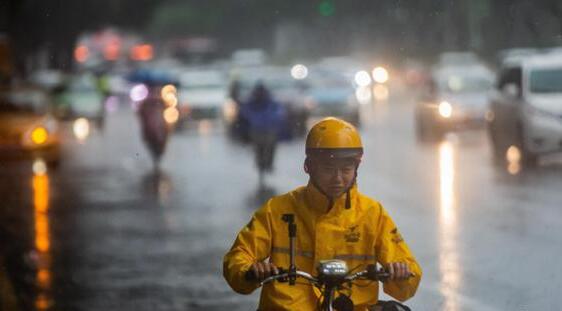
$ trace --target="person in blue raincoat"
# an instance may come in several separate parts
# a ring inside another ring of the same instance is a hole
[[[284,110],[281,104],[274,100],[269,91],[263,83],[258,82],[253,90],[249,100],[242,105],[240,113],[242,118],[248,123],[250,142],[255,146],[256,164],[260,172],[271,172],[273,168],[274,157],[275,151],[286,115]]]

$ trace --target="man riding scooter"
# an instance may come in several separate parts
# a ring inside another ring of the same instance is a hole
[[[310,176],[308,184],[283,195],[272,198],[257,211],[247,226],[242,229],[229,252],[224,257],[223,274],[229,285],[238,293],[249,294],[259,286],[258,282],[246,280],[245,273],[250,270],[259,282],[277,273],[280,267],[289,267],[289,241],[283,215],[294,214],[299,229],[296,239],[296,265],[305,272],[314,274],[314,269],[321,261],[335,259],[344,260],[348,266],[362,271],[369,265],[380,263],[389,273],[391,278],[383,284],[384,292],[402,302],[414,295],[421,279],[421,269],[393,221],[381,204],[359,192],[356,184],[357,172],[363,153],[363,147],[358,131],[350,124],[337,118],[326,118],[313,126],[307,137],[304,170]],[[316,288],[306,283],[297,283],[292,286],[286,283],[274,282],[264,285],[261,293],[259,310],[316,310],[320,294]],[[352,286],[350,296],[355,310],[368,310],[378,302],[378,282],[364,281],[356,286]]]
[[[259,172],[259,183],[260,187],[264,187],[264,173],[273,171],[274,157],[282,126],[285,119],[285,113],[281,105],[273,99],[270,93],[264,84],[259,83],[254,87],[250,100],[242,105],[240,113],[242,119],[246,121],[249,129],[249,135],[250,141],[253,145],[255,154],[255,162]]]

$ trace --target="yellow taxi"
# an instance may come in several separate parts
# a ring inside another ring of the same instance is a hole
[[[4,162],[14,160],[42,160],[47,164],[53,166],[58,165],[60,158],[60,139],[59,124],[56,119],[50,115],[50,102],[48,94],[41,89],[29,87],[17,87],[13,88],[0,89],[0,162]]]

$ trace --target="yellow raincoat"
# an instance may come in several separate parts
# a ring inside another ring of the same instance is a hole
[[[413,296],[421,279],[421,269],[397,229],[394,223],[381,204],[358,192],[355,184],[350,190],[351,208],[345,209],[346,194],[335,200],[333,207],[329,209],[329,200],[310,183],[305,187],[301,187],[291,192],[271,199],[255,213],[251,221],[240,232],[230,251],[224,257],[223,274],[229,285],[238,293],[249,294],[257,288],[258,284],[245,280],[244,275],[254,262],[270,259],[277,267],[289,268],[289,242],[287,225],[282,219],[282,214],[293,213],[297,224],[296,263],[298,269],[316,275],[315,268],[320,260],[339,259],[346,261],[348,268],[357,271],[364,270],[368,264],[378,262],[384,266],[391,262],[407,262],[415,277],[402,281],[389,281],[384,284],[384,292],[398,300],[403,301]],[[319,291],[303,279],[297,279],[297,285],[291,286],[287,283],[273,282],[263,286],[258,310],[317,310]],[[363,281],[355,281],[350,294],[356,310],[366,310],[367,306],[375,304],[378,299],[378,282]]]

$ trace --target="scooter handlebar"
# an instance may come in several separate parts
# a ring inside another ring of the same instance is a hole
[[[279,274],[269,276],[260,282],[260,286],[267,283],[277,280],[284,282],[289,278],[289,272],[282,268],[278,268],[279,270]],[[317,279],[308,273],[301,271],[297,270],[295,273],[297,277],[303,278],[314,284],[318,283]],[[246,281],[258,281],[255,274],[252,270],[246,271],[244,276]]]

